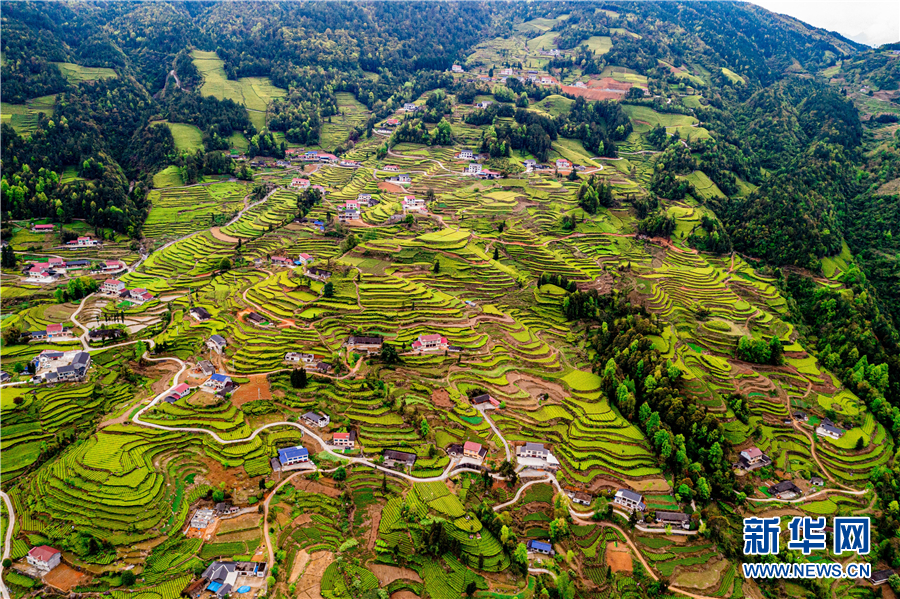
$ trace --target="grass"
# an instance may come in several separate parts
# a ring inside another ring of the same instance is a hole
[[[219,99],[230,99],[245,106],[254,125],[260,130],[266,127],[266,112],[268,104],[275,98],[280,98],[286,96],[286,90],[274,86],[268,77],[249,77],[241,78],[236,81],[228,80],[224,70],[224,62],[213,52],[194,50],[192,54],[194,64],[202,75],[204,80],[200,91],[204,95],[214,96]]]
[[[179,167],[173,165],[166,168],[153,176],[153,187],[158,188],[175,187],[183,185],[183,181]]]
[[[739,75],[733,71],[725,67],[722,67],[721,71],[723,75],[729,79],[733,83],[744,83],[745,81],[742,76]]]
[[[11,125],[19,134],[28,135],[34,131],[38,121],[38,115],[42,113],[48,116],[52,116],[56,98],[55,94],[32,99],[23,104],[14,104],[4,103],[0,104],[0,122]]]
[[[566,114],[571,111],[571,107],[575,101],[556,94],[549,96],[538,102],[530,106],[531,109],[540,111],[554,117]]]
[[[202,140],[202,133],[199,128],[193,125],[178,123],[173,123],[166,121],[155,121],[151,124],[161,123],[167,125],[173,136],[177,150],[193,153],[204,148]]]
[[[612,39],[608,36],[593,36],[579,43],[579,47],[585,45],[597,55],[601,55],[610,51],[613,45]]]
[[[117,77],[117,73],[111,68],[97,67],[85,67],[77,64],[64,62],[53,62],[60,70],[69,83],[77,84],[77,83],[93,81],[105,78],[113,78]]]

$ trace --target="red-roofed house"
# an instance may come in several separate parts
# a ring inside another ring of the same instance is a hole
[[[78,246],[88,246],[99,245],[100,242],[88,236],[81,236],[74,240],[67,242],[67,245]]]
[[[745,470],[749,471],[766,466],[772,463],[770,458],[757,447],[750,447],[740,452],[738,460],[737,466]]]
[[[34,547],[28,552],[26,559],[29,564],[41,571],[48,572],[60,564],[62,554],[60,551],[46,545]]]
[[[314,258],[311,254],[304,253],[299,254],[297,262],[304,266],[313,262]]]
[[[439,334],[430,334],[426,335],[420,335],[417,340],[413,342],[412,349],[416,351],[433,351],[447,349],[448,342],[447,338],[442,336]]]
[[[274,264],[284,266],[292,266],[293,262],[289,258],[282,256],[272,256],[270,261]]]
[[[145,289],[141,288],[137,288],[133,289],[129,292],[129,300],[137,305],[141,305],[155,298]]]
[[[69,336],[69,332],[64,328],[62,324],[51,324],[46,327],[47,338],[51,338],[65,336]]]
[[[561,158],[556,160],[556,165],[557,169],[572,169],[572,163],[565,159]]]
[[[393,165],[386,165],[383,170],[390,171],[400,171],[399,166]]]
[[[337,155],[321,152],[317,155],[320,162],[332,162],[337,161]]]
[[[113,279],[107,279],[101,286],[101,291],[102,293],[118,295],[120,293],[125,289],[125,284],[119,280]]]
[[[51,233],[54,229],[54,225],[50,224],[40,224],[32,226],[32,232],[37,233]]]
[[[393,118],[391,118],[386,120],[384,124],[389,127],[393,127],[399,125],[400,122],[399,119]]]
[[[186,383],[181,383],[173,389],[170,393],[170,395],[175,395],[182,398],[188,395],[191,389]]]
[[[64,264],[64,259],[57,257],[49,257],[48,260],[48,264],[53,268],[62,267]]]
[[[304,189],[309,188],[310,184],[309,180],[301,178],[294,178],[291,183],[291,187],[294,188]]]
[[[355,447],[356,433],[354,430],[349,432],[341,433],[334,433],[332,439],[332,445],[353,449]]]
[[[471,441],[466,441],[463,446],[463,456],[477,459],[481,459],[486,454],[486,450],[482,446],[481,444]]]

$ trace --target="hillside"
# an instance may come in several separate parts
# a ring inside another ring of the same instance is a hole
[[[2,301],[0,527],[7,534],[0,576],[10,595],[171,599],[186,595],[371,599],[605,599],[611,597],[878,597],[891,591],[854,577],[807,580],[745,578],[742,521],[751,518],[870,516],[872,572],[895,567],[900,524],[894,475],[900,420],[900,56],[891,47],[868,49],[834,34],[744,3],[38,3],[5,4],[2,26]],[[776,562],[846,562],[830,548],[807,556],[783,544]],[[60,549],[61,564],[46,573],[33,567],[32,547]]]

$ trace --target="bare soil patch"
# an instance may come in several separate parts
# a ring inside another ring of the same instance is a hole
[[[407,590],[401,590],[391,594],[390,599],[419,599],[419,596],[412,592]]]
[[[369,563],[366,567],[374,573],[380,582],[381,586],[385,586],[396,580],[403,579],[411,580],[419,583],[423,582],[419,575],[412,569],[381,564]]]
[[[244,530],[258,528],[260,523],[261,515],[257,513],[248,513],[232,518],[222,519],[219,528],[219,534],[224,534],[240,530]]]
[[[79,572],[73,568],[61,562],[58,566],[43,576],[44,583],[65,592],[69,592],[73,588],[83,583],[83,581],[87,576],[84,572]]]
[[[303,576],[297,582],[296,593],[295,597],[298,599],[322,599],[320,592],[321,579],[325,570],[334,560],[334,555],[330,552],[316,552],[311,555],[311,559]]]
[[[239,407],[245,403],[259,399],[272,399],[271,389],[266,375],[250,375],[248,383],[239,386],[237,390],[232,394],[231,401],[235,407]]]
[[[210,230],[211,233],[215,238],[225,242],[232,243],[238,243],[239,239],[228,235],[221,232],[219,227],[212,227]]]
[[[297,554],[294,562],[288,582],[291,583],[295,582],[303,571],[309,561],[310,557],[308,553],[304,550],[300,550]]]
[[[704,564],[701,569],[681,572],[675,578],[673,583],[679,586],[701,590],[705,590],[713,587],[717,587],[721,577],[728,564],[727,560],[719,560],[717,561]]]
[[[378,188],[384,191],[387,191],[393,193],[405,193],[406,191],[402,186],[389,182],[383,181],[378,183]]]
[[[433,403],[436,407],[445,408],[449,409],[454,407],[450,399],[449,393],[444,389],[439,388],[432,392],[431,398]]]
[[[605,551],[606,562],[614,572],[633,572],[632,557],[631,552],[626,548],[616,548],[608,544]]]
[[[302,478],[292,480],[292,483],[296,489],[312,493],[320,493],[335,498],[340,496],[340,490],[317,481],[313,481]]]
[[[367,510],[370,522],[370,526],[367,535],[367,548],[370,552],[374,549],[380,522],[382,507],[376,504],[369,506]]]

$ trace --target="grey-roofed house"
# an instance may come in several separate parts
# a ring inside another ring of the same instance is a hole
[[[214,334],[207,340],[206,345],[208,348],[218,353],[222,353],[222,352],[227,345],[225,338],[218,334]]]
[[[330,422],[330,416],[314,412],[306,412],[302,417],[306,422],[313,426],[321,428],[328,426]]]
[[[72,361],[71,365],[74,369],[77,378],[84,378],[91,363],[91,358],[89,353],[85,352],[79,352]]]
[[[256,324],[262,324],[268,321],[267,319],[258,313],[251,311],[247,316],[247,320],[248,320]]]
[[[382,349],[383,337],[374,337],[350,336],[346,344],[349,350],[364,351],[369,354],[373,354],[378,352]]]
[[[210,319],[211,317],[210,313],[206,309],[202,307],[194,307],[189,310],[190,316],[200,322],[203,322]]]
[[[868,580],[873,586],[878,586],[887,582],[894,573],[893,569],[883,569],[872,573],[872,574]]]
[[[817,435],[828,437],[836,440],[841,438],[845,434],[844,430],[834,425],[834,423],[828,418],[822,420],[816,430]]]
[[[4,383],[9,381],[11,377],[10,376],[9,374],[4,371],[0,371],[0,383]]]
[[[216,369],[214,365],[208,360],[203,360],[197,365],[203,374],[209,376],[215,373]]]
[[[810,484],[814,486],[820,486],[818,487],[824,486],[824,480],[820,477],[819,477],[814,476],[810,478]]]
[[[642,494],[627,489],[619,489],[615,494],[613,502],[614,503],[627,509],[632,510],[643,511],[645,506],[644,506]]]
[[[400,466],[409,469],[413,467],[417,458],[417,454],[394,450],[385,450],[383,453],[385,467],[393,468],[396,466]]]
[[[802,492],[792,481],[783,481],[768,488],[770,494],[780,499],[791,499],[801,496]]]
[[[206,590],[221,598],[231,593],[237,584],[238,579],[242,577],[265,577],[267,573],[267,564],[263,562],[245,562],[215,561],[201,574],[201,579],[208,582]]]
[[[690,518],[687,514],[679,512],[661,511],[656,511],[656,517],[657,521],[666,526],[680,527],[684,529],[688,529],[690,524]]]
[[[548,456],[549,452],[542,443],[536,443],[528,442],[518,450],[518,456],[523,457],[529,457],[545,459]]]

